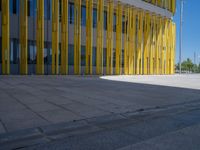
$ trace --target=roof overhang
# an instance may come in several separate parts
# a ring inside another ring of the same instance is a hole
[[[173,17],[173,13],[167,10],[154,5],[144,1],[140,0],[117,0],[119,1],[123,3],[123,4],[127,4],[138,8],[141,9],[148,11],[152,13],[154,13],[162,16],[167,18],[171,18]]]

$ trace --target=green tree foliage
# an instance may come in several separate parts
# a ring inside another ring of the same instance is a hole
[[[200,62],[198,66],[198,71],[196,72],[200,73]]]
[[[200,63],[198,66],[197,64],[193,64],[192,60],[188,58],[187,60],[183,61],[181,65],[182,69],[182,71],[187,72],[200,73]],[[179,64],[180,63],[176,64],[176,70],[179,70]]]

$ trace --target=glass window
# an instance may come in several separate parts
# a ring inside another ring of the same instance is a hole
[[[95,7],[93,10],[93,27],[96,28],[97,26],[97,9]]]
[[[10,63],[13,64],[13,58],[14,60],[13,55],[13,40],[10,40]]]
[[[0,13],[2,9],[2,0],[0,0]]]
[[[125,33],[125,24],[126,24],[125,20],[125,16],[123,16],[122,19],[122,33]]]
[[[34,0],[29,0],[28,3],[28,16],[36,17],[36,9],[37,5],[36,2],[38,1]]]
[[[36,47],[36,43],[33,41],[29,41],[28,44],[28,63],[31,64],[36,64],[36,51],[37,51]]]
[[[104,30],[107,30],[107,13],[108,12],[104,11]]]
[[[44,53],[44,64],[49,65],[53,64],[52,63],[52,55],[51,42],[45,42]]]
[[[0,37],[0,63],[2,63],[2,39]]]
[[[35,73],[36,69],[36,64],[35,66],[36,62],[36,49],[35,42],[33,41],[28,41],[28,61],[29,67],[28,65],[29,69],[28,67],[29,73],[30,74],[35,74],[36,72]]]
[[[69,22],[70,24],[74,24],[74,5],[75,4],[71,3],[69,5]]]
[[[59,58],[58,62],[59,60],[59,65],[61,65],[61,43],[59,43],[59,49],[58,53],[59,57],[58,60]]]
[[[13,64],[18,64],[19,60],[19,43],[17,39],[11,39],[10,42],[10,63]]]
[[[68,61],[69,65],[74,65],[74,45],[69,45],[68,57]]]
[[[84,6],[82,6],[81,13],[81,24],[82,26],[86,26],[86,7]]]
[[[28,64],[32,64],[33,60],[34,60],[34,49],[32,44],[31,41],[28,41]]]
[[[30,0],[28,2],[28,16],[30,16],[30,6],[31,8],[30,4]]]
[[[105,67],[106,66],[106,62],[107,52],[107,48],[103,48],[103,66]]]
[[[86,51],[86,47],[85,46],[81,46],[81,66],[85,66],[86,64],[86,53],[85,55]]]
[[[51,0],[44,0],[44,17],[45,19],[50,20],[51,18],[51,12],[52,7],[51,3],[52,5]]]
[[[113,32],[116,32],[116,13],[114,14],[113,23]]]
[[[61,23],[62,16],[61,18],[62,12],[62,2],[63,1],[59,0],[59,20]],[[52,12],[51,10],[50,13]]]
[[[13,0],[13,5],[12,3],[13,7],[12,10],[13,14],[16,14],[17,12],[17,5],[16,1],[18,0]]]
[[[10,13],[13,14],[19,14],[19,0],[10,0]]]
[[[122,49],[122,67],[124,67],[124,49]]]
[[[96,47],[93,47],[93,53],[92,58],[93,56],[92,62],[93,60],[93,66],[96,66]]]
[[[113,67],[117,66],[116,65],[116,49],[113,49]]]
[[[44,64],[47,64],[48,62],[48,52],[47,43],[45,41],[44,53],[44,57],[43,55],[44,59]]]

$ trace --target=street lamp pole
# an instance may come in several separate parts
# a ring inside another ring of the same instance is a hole
[[[182,0],[180,0],[180,8],[181,6],[180,11],[180,43],[179,58],[179,72],[181,75],[182,70],[181,66],[182,62],[182,35],[183,21],[183,15],[184,1]]]
[[[198,55],[198,66],[200,63],[200,55]]]

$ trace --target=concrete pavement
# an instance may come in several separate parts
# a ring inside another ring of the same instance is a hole
[[[165,86],[182,88],[195,89],[200,90],[200,83],[199,85],[200,78],[200,74],[183,74],[181,75],[178,74],[174,75],[154,75],[148,76],[150,75],[131,76],[104,76],[100,78],[114,81],[119,81],[131,83],[137,83],[153,85],[158,85]]]
[[[55,139],[69,136],[67,127],[74,127],[73,134],[87,133],[102,131],[102,127],[89,124],[91,120],[97,124],[103,120],[108,120],[110,125],[118,124],[117,129],[113,132],[109,130],[110,135],[105,132],[102,133],[102,138],[107,135],[108,139],[115,135],[116,138],[114,143],[118,142],[125,134],[118,131],[123,123],[131,124],[138,121],[138,116],[134,113],[153,112],[160,113],[161,110],[175,109],[177,111],[171,111],[176,113],[184,110],[188,113],[186,108],[195,107],[198,111],[200,98],[200,75],[177,75],[173,76],[111,76],[100,77],[96,76],[92,77],[88,76],[0,76],[0,141],[6,145],[5,139],[11,138],[10,142],[17,141],[16,146],[20,145],[19,139],[30,137],[36,140],[27,142],[28,146],[41,143],[52,142],[51,137],[44,135],[44,131],[48,130],[53,134]],[[133,146],[132,144],[138,141],[144,142],[142,137],[127,136],[127,142],[119,145],[114,148],[128,148]],[[174,119],[165,121],[161,120],[150,125],[151,119],[146,125],[146,132],[152,132],[147,126],[163,126],[162,121],[166,123],[170,122],[174,123]],[[145,120],[147,115],[139,116],[139,120]],[[143,124],[141,124],[132,131],[138,131]],[[55,132],[62,133],[64,129],[64,135],[54,135]],[[183,127],[185,128],[189,127],[186,120]],[[131,120],[127,119],[127,115],[134,116]],[[158,134],[150,136],[146,140],[153,138]],[[194,122],[195,118],[189,121],[189,125]],[[198,117],[196,123],[191,125],[198,125],[199,121]],[[166,126],[167,132],[170,128],[172,126]],[[172,132],[182,129],[176,128]],[[156,133],[158,128],[152,131]],[[165,134],[157,132],[161,136]],[[77,126],[82,129],[77,130]],[[179,125],[182,127],[182,121]],[[168,116],[169,112],[164,115]],[[113,122],[113,120],[119,120]]]
[[[143,76],[127,76],[127,79],[137,81],[137,83],[119,82],[102,79],[98,77],[89,77],[83,76],[79,77],[75,76],[0,76],[0,133],[10,132],[18,130],[40,126],[53,124],[101,116],[112,114],[117,114],[161,107],[196,101],[200,100],[200,92],[198,89],[200,86],[200,77],[195,75],[193,76],[185,76],[181,77],[177,76],[160,76],[157,78],[150,76],[145,76],[145,81]],[[157,82],[164,82],[172,85],[173,86],[169,87],[158,85],[153,85]],[[178,84],[186,88],[182,88],[173,87],[174,80]],[[152,83],[152,85],[149,84],[149,78]]]
[[[172,132],[156,137],[153,138],[146,141],[143,141],[139,143],[130,145],[116,150],[199,150],[200,148],[199,140],[200,136],[200,124],[199,124],[184,128],[177,131]]]
[[[178,105],[171,107],[153,110],[142,111],[133,113],[125,113],[118,115],[114,114],[100,117],[96,117],[79,121],[66,123],[62,123],[55,125],[50,125],[36,128],[28,129],[6,134],[0,135],[0,149],[4,150],[8,149],[43,150],[56,150],[54,149],[64,150],[68,149],[73,150],[113,150],[117,149],[122,150],[144,150],[148,149],[153,150],[171,150],[181,149],[186,150],[190,149],[195,150],[199,150],[200,146],[199,142],[200,128],[200,101],[188,104]]]

